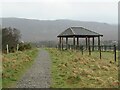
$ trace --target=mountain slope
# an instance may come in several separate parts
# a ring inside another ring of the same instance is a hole
[[[67,28],[73,26],[82,26],[91,30],[95,31],[104,35],[103,39],[106,40],[117,40],[118,36],[118,29],[117,25],[113,25],[104,23],[92,22],[77,21],[71,20],[61,20],[63,19],[59,20],[35,20],[31,19],[17,18],[2,18],[2,27],[12,27],[16,28],[20,30],[22,34],[22,39],[26,41],[36,41],[51,40],[55,40],[57,39],[57,35],[63,31]]]

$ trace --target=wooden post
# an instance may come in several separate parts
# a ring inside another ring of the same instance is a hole
[[[91,48],[89,44],[89,55],[91,55]]]
[[[66,49],[68,49],[68,37],[66,37]]]
[[[99,46],[100,56],[100,60],[101,58],[101,46]]]
[[[88,38],[88,45],[89,55],[91,55],[90,44],[90,38]]]
[[[62,38],[62,51],[63,49],[63,36]]]
[[[61,51],[61,37],[59,37],[59,48]]]
[[[75,36],[73,36],[73,47],[75,50]]]
[[[19,48],[19,44],[17,44],[17,52]]]
[[[90,42],[90,36],[88,39],[88,43],[89,51],[89,55],[91,55],[91,51]]]
[[[70,49],[70,45],[68,43],[68,49]]]
[[[86,38],[86,49],[87,51],[88,43],[87,44],[88,41],[87,36]]]
[[[79,37],[79,44],[78,43],[79,47],[80,50],[80,48],[81,44],[80,46],[81,42],[80,41],[81,41]]]
[[[83,44],[81,47],[82,54],[83,56]]]
[[[114,59],[116,63],[116,45],[114,45]]]
[[[7,55],[9,52],[9,48],[8,43],[6,46],[7,50]]]
[[[88,46],[90,46],[90,36],[88,39]]]
[[[79,37],[77,37],[77,50],[79,47]]]
[[[93,36],[93,40],[92,47],[93,45],[92,50],[93,52],[94,50],[94,38]]]
[[[100,45],[100,36],[98,36],[98,50],[101,48],[99,47]]]

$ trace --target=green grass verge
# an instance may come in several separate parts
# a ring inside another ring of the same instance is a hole
[[[19,51],[15,53],[3,54],[2,57],[3,55],[2,60],[2,67],[3,71],[1,72],[3,72],[2,77],[2,87],[4,88],[15,87],[16,82],[18,81],[28,68],[31,68],[29,67],[33,64],[34,60],[38,53],[38,49],[34,48],[34,49],[23,51],[24,52]]]
[[[45,49],[48,50],[51,56],[52,62],[52,69],[51,67],[52,73],[52,81],[51,88],[114,88],[118,87],[119,82],[118,79],[118,65],[114,63],[113,53],[111,52],[103,52],[102,55],[102,59],[99,59],[99,54],[96,50],[96,52],[92,52],[92,55],[90,56],[89,57],[88,52],[84,52],[84,55],[80,54],[82,53],[78,51],[71,51],[67,50],[62,51],[55,49]]]

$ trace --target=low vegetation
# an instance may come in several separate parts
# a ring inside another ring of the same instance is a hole
[[[34,49],[36,48],[28,50],[27,50],[20,52],[22,51],[14,52],[16,53],[3,54],[2,57],[2,67],[3,71],[2,76],[2,87],[4,88],[8,87],[6,88],[14,86],[15,84],[20,78],[27,69],[28,68],[31,66],[34,60],[34,59],[37,55],[38,49]]]
[[[55,49],[47,49],[49,52],[52,58],[52,83],[51,88],[114,88],[118,87],[119,83],[118,78],[118,63],[114,63],[114,54],[111,52],[103,52],[102,55],[102,59],[99,59],[99,53],[97,52],[93,52],[91,56],[88,55],[88,52],[84,52],[84,55],[82,55],[80,51],[72,51],[66,50],[62,51]]]

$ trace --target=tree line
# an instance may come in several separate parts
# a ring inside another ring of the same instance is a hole
[[[7,49],[6,45],[7,46],[8,44],[9,52],[14,52],[17,50],[18,44],[19,46],[18,50],[22,51],[26,49],[31,49],[31,45],[29,43],[25,43],[21,42],[21,35],[20,30],[16,29],[17,28],[6,27],[1,29],[3,30],[1,31],[2,33],[2,52],[5,53],[6,53]]]
[[[17,50],[17,46],[19,43],[19,49],[18,50],[22,51],[27,49],[31,49],[33,47],[31,46],[40,47],[55,47],[59,44],[55,41],[43,41],[31,43],[23,43],[21,40],[21,35],[20,30],[16,29],[17,28],[6,27],[1,29],[0,30],[0,39],[2,36],[2,44],[0,44],[1,45],[3,46],[1,46],[0,47],[2,47],[2,52],[6,53],[7,49],[6,45],[10,46],[9,47],[9,52],[14,52]],[[110,41],[102,41],[101,44],[109,45],[114,44],[113,42],[109,40]],[[83,44],[86,42],[82,41],[81,44]],[[117,45],[119,46],[120,45],[119,41]],[[71,42],[72,44],[72,41]],[[119,49],[120,51],[120,48]]]

